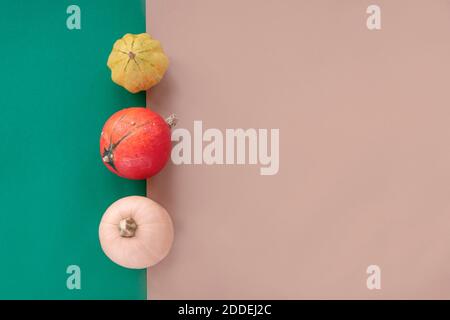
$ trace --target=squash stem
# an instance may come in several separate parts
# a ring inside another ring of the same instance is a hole
[[[170,128],[171,129],[175,127],[178,121],[178,119],[176,115],[175,114],[171,114],[170,116],[165,119],[166,122]]]
[[[119,226],[120,236],[123,237],[130,238],[135,236],[135,233],[137,229],[137,225],[134,219],[130,217],[128,218],[123,219],[119,222]]]

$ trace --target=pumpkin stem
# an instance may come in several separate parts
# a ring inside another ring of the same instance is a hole
[[[178,119],[176,115],[175,114],[171,114],[170,116],[165,119],[166,123],[168,124],[171,129],[175,127],[177,125]]]
[[[126,219],[122,219],[119,223],[119,226],[120,236],[123,237],[129,238],[134,237],[135,233],[137,229],[137,225],[134,219],[132,218],[124,218]]]
[[[133,60],[135,57],[136,56],[134,52],[130,51],[128,54],[129,58]]]

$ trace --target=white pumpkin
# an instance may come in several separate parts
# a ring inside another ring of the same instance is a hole
[[[99,235],[101,246],[105,254],[113,261],[119,265],[127,268],[136,269],[146,268],[154,265],[161,261],[169,252],[172,245],[174,234],[172,221],[169,215],[165,209],[157,203],[148,198],[139,196],[129,196],[121,199],[113,203],[105,212],[99,226]]]

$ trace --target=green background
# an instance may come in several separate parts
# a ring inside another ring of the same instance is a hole
[[[145,33],[145,5],[143,0],[80,0],[70,1],[54,0],[34,1],[0,1],[0,29],[1,35],[0,84],[1,88],[0,103],[0,211],[1,217],[0,240],[0,299],[144,299],[146,295],[146,270],[126,270],[114,264],[102,252],[98,238],[98,225],[105,210],[114,201],[129,195],[144,195],[146,182],[127,181],[112,174],[103,166],[99,153],[99,137],[103,124],[112,113],[126,106],[145,106],[145,94],[132,95],[111,81],[106,62],[114,41],[127,33]],[[66,27],[67,7],[73,3],[81,8],[81,30],[70,30]],[[81,269],[81,290],[68,290],[66,286],[67,275],[66,268],[70,265],[78,265]]]

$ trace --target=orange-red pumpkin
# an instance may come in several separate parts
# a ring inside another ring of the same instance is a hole
[[[169,159],[171,147],[170,130],[168,123],[158,114],[150,110],[143,107],[133,107],[124,109],[113,114],[106,122],[101,133],[100,142],[100,151],[103,162],[109,170],[118,175],[125,178],[137,180],[149,178],[158,173],[165,165]]]

